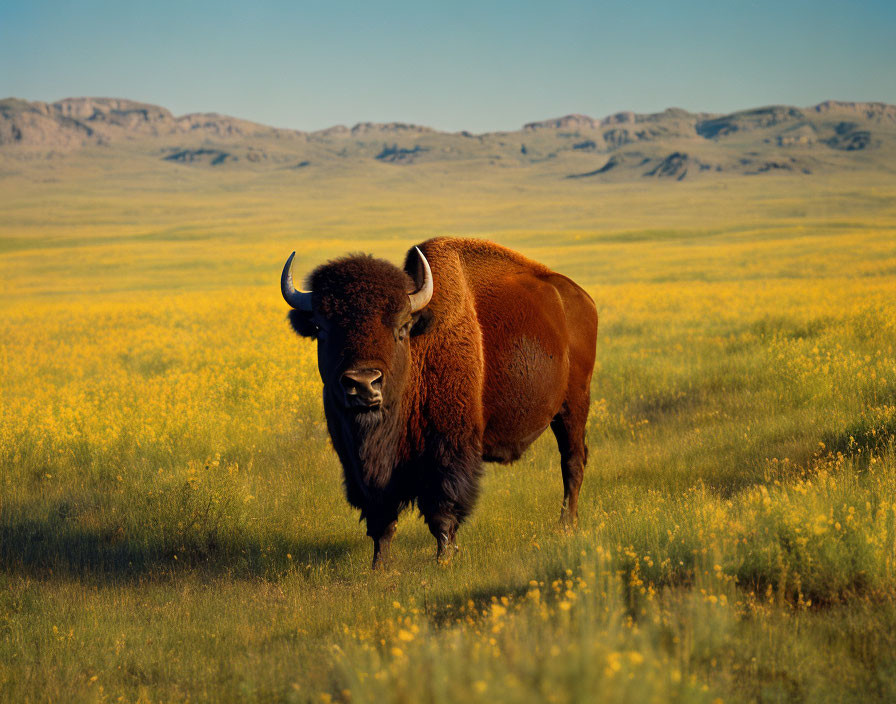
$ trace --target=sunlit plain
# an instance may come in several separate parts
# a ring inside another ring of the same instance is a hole
[[[64,163],[6,170],[0,184],[0,372],[0,696],[7,701],[596,701],[888,701],[896,694],[896,187],[866,173],[813,178],[774,175],[691,182],[616,184],[575,183],[510,169],[463,177],[446,167],[376,167],[316,179],[302,174],[213,172],[185,167],[80,170]],[[447,568],[436,565],[434,543],[414,511],[402,515],[388,570],[370,573],[371,543],[342,496],[340,468],[326,436],[313,345],[290,333],[277,283],[283,260],[295,248],[297,272],[347,251],[368,251],[398,263],[409,246],[442,233],[485,237],[510,246],[574,278],[594,296],[601,318],[578,532],[566,533],[558,525],[562,488],[556,446],[548,433],[513,467],[487,466],[480,504],[459,534],[461,552]]]

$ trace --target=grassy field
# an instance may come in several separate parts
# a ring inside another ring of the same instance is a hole
[[[833,178],[760,177],[698,182],[603,185],[534,178],[523,169],[494,170],[473,178],[438,168],[371,167],[369,173],[334,173],[321,182],[300,173],[261,174],[103,164],[90,170],[63,162],[2,170],[0,184],[0,698],[4,701],[591,702],[894,701],[896,687],[896,186],[860,172]],[[435,234],[477,235],[507,244],[574,277],[595,297],[601,318],[588,436],[590,455],[575,534],[558,529],[562,489],[557,451],[548,433],[513,467],[487,466],[481,501],[459,535],[461,551],[450,567],[437,566],[433,540],[414,511],[402,515],[389,570],[370,573],[371,544],[342,495],[340,471],[323,423],[314,347],[290,333],[277,283],[284,256],[297,249],[297,272],[345,251],[369,251],[397,262],[410,245]]]

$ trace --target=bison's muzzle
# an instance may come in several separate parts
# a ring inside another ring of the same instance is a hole
[[[382,390],[383,382],[383,375],[381,370],[370,368],[352,369],[343,372],[340,378],[340,384],[345,394],[346,406],[359,409],[370,409],[379,407],[383,400]]]

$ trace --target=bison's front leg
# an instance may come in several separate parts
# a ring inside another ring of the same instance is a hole
[[[391,517],[394,515],[391,511],[388,518],[368,516],[367,521],[367,534],[373,539],[374,547],[372,566],[374,570],[381,568],[388,561],[391,547],[391,543],[397,528],[397,516]]]
[[[445,470],[434,472],[434,480],[418,498],[418,505],[431,532],[437,541],[437,558],[440,563],[447,563],[458,550],[456,539],[457,530],[471,511],[477,498],[479,477],[481,470],[481,455],[478,446],[467,448],[466,454],[460,454]]]
[[[459,549],[456,540],[456,534],[459,523],[457,519],[451,515],[438,517],[428,523],[431,532],[437,541],[437,561],[441,564],[446,564],[450,562],[452,557]]]

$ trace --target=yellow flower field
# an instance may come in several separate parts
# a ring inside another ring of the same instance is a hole
[[[341,175],[317,184],[291,177],[185,174],[177,188],[151,175],[104,173],[46,183],[37,167],[2,191],[0,234],[0,699],[7,701],[396,701],[891,701],[896,693],[896,190],[862,174],[817,182],[788,176],[674,184],[596,186],[535,182],[513,173],[500,183],[426,172],[414,179],[389,170],[378,183]],[[401,516],[390,569],[371,574],[369,540],[342,496],[341,473],[323,421],[314,345],[291,334],[278,288],[279,266],[294,248],[299,271],[346,251],[364,250],[398,261],[409,246],[434,234],[480,235],[518,248],[582,282],[597,302],[601,321],[588,436],[590,452],[576,533],[560,531],[561,472],[553,437],[544,437],[512,467],[487,466],[481,501],[459,535],[462,550],[450,566],[438,567],[427,530],[412,510]]]

